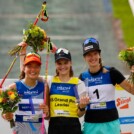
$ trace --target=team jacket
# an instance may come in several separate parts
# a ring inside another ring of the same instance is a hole
[[[81,80],[85,82],[85,85],[89,88],[87,88],[89,95],[90,99],[90,103],[87,107],[87,110],[85,116],[85,122],[96,122],[94,123],[101,122],[106,122],[111,121],[117,119],[118,119],[118,114],[117,109],[115,103],[115,88],[111,81],[110,72],[110,68],[108,66],[107,68],[109,71],[107,73],[103,73],[101,70],[98,74],[95,75],[91,75],[89,71],[87,71],[81,74]]]
[[[77,86],[78,84],[79,79],[75,77],[71,78],[69,82],[65,83],[61,83],[61,82],[58,77],[53,77],[51,86],[50,91],[50,110],[51,108],[50,113],[51,117],[78,117],[77,114],[78,107],[76,103]]]
[[[42,110],[39,109],[39,104],[43,103],[44,97],[44,83],[40,82],[37,82],[36,86],[31,89],[25,85],[22,81],[18,81],[17,83],[16,81],[16,85],[18,93],[22,97],[21,101],[18,105],[18,110],[16,112],[15,116],[16,122],[31,122],[40,123],[42,120]]]

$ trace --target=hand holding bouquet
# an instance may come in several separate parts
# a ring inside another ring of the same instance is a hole
[[[35,52],[44,50],[47,46],[47,39],[48,41],[47,37],[46,32],[42,29],[36,25],[30,24],[30,25],[27,30],[23,30],[23,41],[27,43],[29,47],[30,46],[33,50]],[[15,47],[11,50],[9,51],[9,55],[13,56],[14,55],[20,52],[22,48],[22,46],[17,46]]]
[[[134,68],[133,70],[134,66],[134,47],[129,47],[131,48],[128,48],[124,50],[120,51],[119,56],[120,60],[124,61],[129,67],[131,71],[131,73],[128,79],[129,82],[133,84],[134,84]]]
[[[4,91],[2,90],[0,90],[0,110],[2,111],[2,115],[4,114],[8,114],[6,115],[8,118],[12,118],[11,117],[12,114],[10,113],[14,113],[17,109],[19,107],[15,105],[20,101],[20,97],[17,92],[16,89],[8,89]],[[11,121],[10,119],[10,126],[11,128],[15,126],[15,123],[13,118]]]

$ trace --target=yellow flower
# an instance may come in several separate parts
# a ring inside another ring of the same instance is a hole
[[[10,94],[12,95],[9,95],[10,100],[14,100],[16,98],[15,94]]]
[[[4,100],[2,99],[4,98],[0,97],[0,103]]]

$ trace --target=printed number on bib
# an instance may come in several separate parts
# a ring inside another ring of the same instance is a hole
[[[99,98],[99,92],[97,88],[93,93],[96,94],[97,98],[98,100]]]

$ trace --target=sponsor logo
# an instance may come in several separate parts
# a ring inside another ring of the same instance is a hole
[[[59,86],[58,85],[57,90],[64,92],[69,92],[71,88],[72,87],[67,87]]]
[[[84,48],[85,51],[89,49],[92,49],[93,47],[93,45],[91,45]]]
[[[116,99],[117,105],[116,103],[117,107],[119,107],[121,109],[128,109],[129,107],[129,102],[131,101],[131,97],[120,97],[122,98],[118,98]]]
[[[25,96],[26,95],[30,95],[39,94],[38,91],[24,91]]]
[[[102,80],[103,79],[102,76],[100,77],[88,79],[89,82],[96,82],[100,83]]]
[[[134,124],[134,116],[130,117],[121,117],[119,118],[120,122],[120,124]]]

